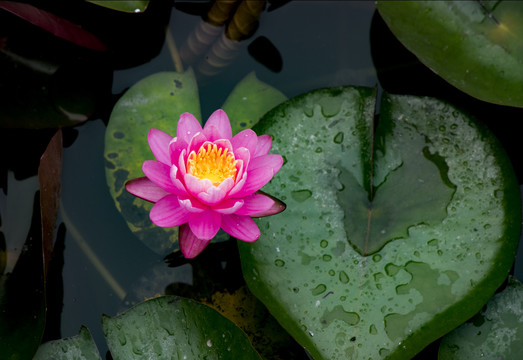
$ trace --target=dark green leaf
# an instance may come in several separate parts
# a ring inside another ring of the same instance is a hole
[[[263,190],[286,202],[288,208],[279,215],[256,220],[263,235],[254,244],[240,243],[243,272],[249,286],[293,337],[317,359],[408,359],[433,341],[465,321],[481,308],[505,278],[512,264],[520,230],[520,204],[519,189],[508,159],[493,136],[462,112],[450,105],[431,98],[384,95],[377,127],[374,129],[375,90],[348,87],[319,90],[291,99],[269,112],[254,129],[261,134],[270,134],[274,138],[272,151],[286,157],[282,169]]]
[[[80,360],[101,360],[101,357],[88,329],[82,325],[78,335],[70,338],[63,339],[46,342],[40,346],[33,360]]]
[[[165,296],[146,301],[127,311],[122,314],[112,318],[104,316],[102,322],[111,353],[115,360],[150,359],[156,359],[167,358],[175,360],[190,359],[261,359],[252,347],[246,335],[230,321],[211,308],[199,303],[184,298],[169,296]]]
[[[377,1],[377,7],[382,17],[397,38],[427,66],[447,81],[459,89],[479,99],[497,104],[523,107],[523,26],[520,20],[523,15],[523,2],[517,1]]]
[[[439,351],[439,359],[445,360],[478,359],[518,359],[523,353],[523,311],[523,285],[513,278],[506,289],[492,298],[481,312],[469,321],[443,338]]]

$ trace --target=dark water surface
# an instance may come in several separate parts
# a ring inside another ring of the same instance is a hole
[[[208,76],[198,72],[198,61],[194,65],[198,78],[203,119],[220,106],[237,83],[253,70],[258,78],[280,90],[289,98],[316,88],[346,85],[377,86],[380,92],[384,86],[388,91],[432,95],[444,94],[476,110],[505,146],[522,184],[521,144],[511,128],[521,119],[522,111],[486,105],[482,107],[434,77],[394,40],[376,17],[373,4],[369,1],[292,1],[274,10],[262,12],[258,30],[239,45],[236,58],[216,75]],[[104,359],[107,348],[101,327],[101,314],[114,315],[143,300],[165,292],[165,288],[172,283],[192,285],[193,273],[189,264],[174,268],[168,267],[163,256],[152,252],[134,236],[117,210],[107,188],[103,158],[105,125],[109,111],[101,110],[100,115],[73,129],[64,130],[63,174],[59,223],[65,223],[63,262],[63,307],[60,319],[50,319],[60,321],[61,337],[76,336],[81,325],[88,326]],[[27,170],[19,162],[13,167],[12,152],[24,152],[23,144],[9,142],[15,132],[22,140],[21,131],[0,129],[1,150],[0,183],[4,191],[0,192],[1,229],[8,240],[8,246],[24,241],[30,224],[34,194],[39,187],[33,164],[40,158],[34,154]],[[149,74],[175,70],[168,44],[164,43],[157,54],[145,63],[127,68],[119,68],[109,73],[111,86],[104,104],[111,104],[128,88]],[[201,18],[173,8],[170,15],[169,29],[179,49],[183,46],[191,32],[199,25]],[[281,71],[271,70],[259,61],[269,64],[275,60],[269,52],[257,61],[248,51],[259,38],[269,39],[283,60]],[[48,132],[41,131],[42,137],[31,131],[30,139],[44,143]],[[488,116],[489,111],[505,118],[503,124]],[[516,275],[522,280],[523,271],[519,260]],[[8,89],[2,85],[2,94]]]

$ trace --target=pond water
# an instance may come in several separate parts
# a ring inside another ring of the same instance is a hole
[[[522,111],[493,106],[475,106],[476,101],[461,97],[442,81],[436,79],[390,36],[376,17],[373,3],[368,1],[283,1],[281,7],[263,10],[256,33],[238,44],[236,53],[228,65],[212,69],[217,74],[207,75],[199,71],[203,57],[193,64],[198,79],[203,120],[219,108],[235,85],[250,72],[255,71],[257,77],[290,97],[318,88],[346,85],[377,87],[380,93],[384,86],[388,91],[432,95],[445,94],[476,112],[498,137],[512,160],[520,184],[522,183],[521,146],[514,128],[523,115]],[[89,328],[102,356],[106,357],[107,347],[101,326],[101,314],[112,316],[147,298],[168,292],[193,285],[200,265],[188,264],[172,267],[162,254],[154,253],[133,235],[115,206],[107,187],[103,157],[105,129],[112,104],[127,89],[147,75],[163,71],[176,71],[171,44],[166,40],[150,58],[138,64],[130,59],[131,67],[119,67],[104,73],[107,88],[99,90],[105,97],[93,117],[81,125],[64,129],[62,188],[58,224],[64,224],[63,242],[62,295],[59,284],[55,294],[59,313],[48,320],[59,326],[61,337],[75,336],[82,324]],[[52,131],[18,130],[1,128],[1,135],[0,200],[1,230],[6,238],[8,253],[20,251],[30,225],[34,195],[38,188],[35,164]],[[168,31],[178,49],[182,49],[193,30],[200,26],[201,16],[189,13],[191,2],[176,2],[176,6],[169,10]],[[277,51],[273,53],[264,50],[257,60],[251,55],[261,39],[268,39]],[[261,62],[273,63],[280,55],[282,60],[281,70],[269,68]],[[523,280],[521,253],[516,263],[516,276]],[[237,266],[234,260],[226,257],[220,259],[225,275],[228,261],[230,266]],[[82,73],[87,65],[81,57],[76,71]],[[15,256],[8,256],[6,269],[13,269]],[[8,91],[0,76],[1,95]],[[37,144],[26,151],[25,140]],[[0,25],[0,37],[10,33]],[[489,115],[495,113],[505,117],[502,121]],[[136,44],[137,51],[141,50],[143,44]],[[242,282],[241,275],[232,281]],[[135,41],[148,41],[142,37]]]

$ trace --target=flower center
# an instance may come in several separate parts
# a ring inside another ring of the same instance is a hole
[[[236,161],[233,153],[228,153],[228,149],[224,148],[218,148],[218,146],[214,144],[209,144],[205,147],[201,146],[197,154],[195,151],[191,151],[187,160],[187,171],[188,173],[201,179],[207,179],[211,181],[214,186],[219,185],[227,178],[231,177],[235,180],[237,170],[236,169]]]

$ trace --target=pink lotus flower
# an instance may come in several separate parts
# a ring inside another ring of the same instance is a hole
[[[273,141],[269,135],[257,136],[255,132],[249,129],[244,130],[233,136],[229,120],[224,110],[217,110],[210,116],[203,129],[195,117],[189,113],[181,114],[178,124],[176,137],[172,137],[166,133],[157,129],[150,129],[148,136],[148,143],[156,159],[144,161],[142,169],[146,177],[134,179],[125,184],[128,192],[145,200],[155,203],[150,212],[150,218],[153,223],[162,227],[172,227],[179,226],[179,240],[180,248],[185,257],[192,258],[198,255],[208,244],[221,228],[230,235],[243,241],[252,242],[259,238],[261,232],[251,217],[267,216],[281,212],[286,208],[284,204],[258,190],[266,184],[282,166],[283,160],[280,155],[268,154]]]

